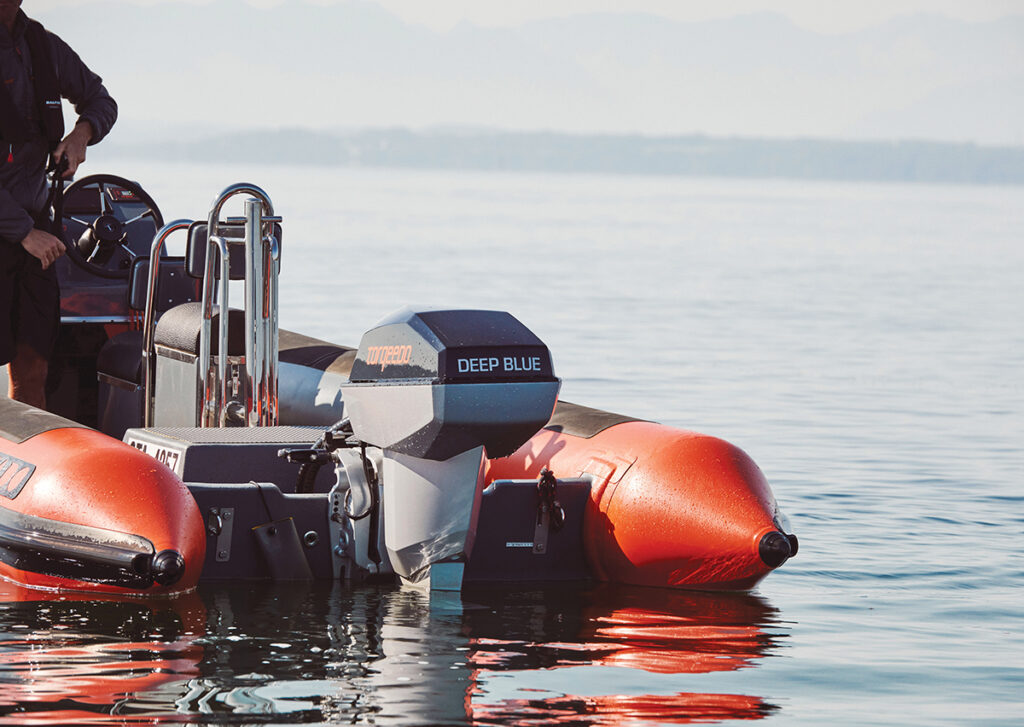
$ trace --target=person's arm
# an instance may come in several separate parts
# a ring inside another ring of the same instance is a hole
[[[65,252],[64,244],[52,234],[35,229],[32,218],[12,197],[6,190],[0,188],[0,245],[20,245],[30,254],[40,260],[44,270]]]
[[[21,246],[30,254],[41,262],[42,269],[46,269],[65,253],[65,245],[57,237],[45,231],[33,228],[29,232],[21,242]]]
[[[86,160],[86,148],[93,137],[93,130],[89,121],[80,120],[71,131],[55,148],[53,154],[53,159],[58,163],[62,156],[66,156],[68,164],[67,171],[62,175],[66,178],[70,178],[76,171],[80,164]]]
[[[64,177],[71,177],[86,157],[86,147],[102,140],[113,126],[117,118],[117,104],[104,87],[101,78],[90,70],[67,44],[56,35],[48,33],[56,66],[61,95],[73,104],[79,117],[75,126],[54,151],[54,160],[58,162],[62,154],[67,154],[69,165]]]

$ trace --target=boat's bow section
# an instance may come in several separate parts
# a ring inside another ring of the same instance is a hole
[[[489,461],[488,481],[512,477],[534,477],[545,467],[560,477],[590,476],[593,480],[590,505],[584,522],[587,554],[595,578],[638,585],[733,589],[749,589],[796,552],[796,537],[784,532],[773,495],[760,469],[742,450],[720,439],[561,402],[550,423],[511,457]]]
[[[190,589],[197,584],[205,552],[205,531],[197,505],[180,479],[168,468],[143,452],[101,433],[15,401],[0,398],[0,576],[30,587],[121,593],[167,593]]]

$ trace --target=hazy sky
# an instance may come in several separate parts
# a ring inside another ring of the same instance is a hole
[[[925,11],[966,20],[990,20],[1004,15],[1024,12],[1024,0],[842,0],[722,0],[697,2],[674,0],[491,0],[379,0],[379,4],[407,20],[440,27],[450,26],[463,19],[485,25],[513,24],[528,19],[595,11],[644,11],[683,21],[696,21],[762,11],[778,12],[789,17],[798,25],[821,32],[839,32],[859,28],[896,16]]]
[[[70,42],[102,77],[121,104],[118,139],[148,138],[173,125],[175,134],[221,129],[475,126],[510,130],[866,139],[918,139],[1024,145],[1024,0],[718,0],[714,3],[671,0],[302,0],[121,0],[121,10],[93,11],[103,0],[24,0],[25,10]],[[525,22],[574,16],[571,20],[521,27]],[[240,1],[269,9],[239,12]]]
[[[1013,14],[1024,14],[1024,0],[718,0],[714,2],[686,0],[370,0],[409,22],[427,25],[436,29],[447,29],[464,20],[483,25],[501,26],[520,23],[527,20],[589,12],[647,12],[682,21],[692,21],[729,17],[746,13],[769,11],[784,14],[800,26],[820,32],[841,32],[861,28],[896,16],[922,12],[938,13],[962,20],[985,21]],[[34,9],[46,11],[64,6],[85,4],[102,0],[25,0],[24,6],[29,13]],[[125,0],[142,6],[171,2],[196,5],[211,2],[215,0]],[[287,4],[291,0],[248,0],[255,6],[273,6]],[[349,0],[308,0],[313,4],[337,4]]]

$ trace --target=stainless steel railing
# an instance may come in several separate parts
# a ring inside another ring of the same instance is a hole
[[[257,186],[245,182],[228,186],[214,201],[208,217],[206,263],[203,280],[202,315],[198,355],[199,427],[215,427],[235,425],[252,426],[276,425],[278,421],[278,277],[280,266],[280,244],[274,233],[274,225],[282,219],[274,215],[270,197]],[[230,245],[244,245],[245,255],[245,332],[244,381],[236,369],[229,373]],[[241,194],[250,195],[244,202],[244,217],[220,220],[221,211],[228,199]],[[215,370],[211,362],[214,297],[217,303],[219,315],[217,360]],[[217,281],[217,261],[221,275]]]
[[[149,272],[147,287],[146,304],[143,321],[143,334],[142,357],[144,384],[144,427],[153,427],[153,410],[155,375],[154,336],[156,305],[159,277],[159,266],[160,256],[167,238],[174,232],[180,229],[186,229],[193,223],[189,219],[178,219],[164,225],[155,236],[150,249]]]

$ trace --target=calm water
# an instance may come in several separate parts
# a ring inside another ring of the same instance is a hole
[[[351,345],[373,322],[405,303],[509,309],[551,346],[566,399],[714,434],[738,444],[758,462],[801,539],[800,553],[751,594],[720,595],[640,589],[489,591],[439,599],[390,588],[207,587],[174,602],[27,601],[7,585],[0,594],[0,723],[102,722],[593,725],[719,723],[760,719],[779,725],[1014,725],[1024,723],[1024,285],[1024,189],[574,176],[157,166],[92,162],[94,167],[140,180],[168,217],[203,217],[217,190],[242,179],[264,186],[285,219],[282,326]]]

